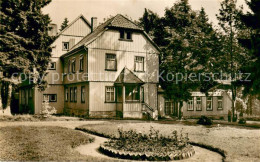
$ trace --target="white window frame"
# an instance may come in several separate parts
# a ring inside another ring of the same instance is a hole
[[[105,70],[112,71],[117,71],[117,59],[116,54],[108,53],[106,53],[105,58],[106,56],[105,61],[105,67],[106,65]],[[110,68],[108,67],[108,63],[109,61],[113,61],[114,63],[114,68]],[[111,57],[112,55],[113,57],[114,58]]]
[[[106,86],[105,89],[105,102],[115,102],[115,87],[113,86]],[[109,100],[108,98],[109,95]]]
[[[62,42],[62,50],[64,51],[68,51],[69,49],[69,42]],[[67,44],[67,48],[65,48],[65,44]]]
[[[217,106],[218,104],[217,109],[219,110],[223,110],[223,97],[222,96],[218,96],[217,99],[218,102],[216,103],[218,103]],[[221,102],[221,107],[219,107],[220,104],[219,103]]]
[[[190,111],[194,111],[194,102],[193,98],[191,99],[189,99],[187,103],[187,110]]]
[[[71,72],[74,73],[76,72],[76,60],[74,59],[71,60],[71,66],[70,64],[71,68]]]
[[[173,113],[172,110],[173,112],[174,105],[173,101],[168,99],[165,99],[165,111],[164,109],[165,115],[169,115]]]
[[[50,62],[49,69],[50,70],[56,70],[56,62]],[[53,67],[51,66],[54,65]]]
[[[86,95],[84,94],[86,94],[85,87],[86,86],[81,86],[81,103],[85,103],[85,99]]]
[[[47,100],[50,102],[57,102],[57,94],[43,94],[43,101],[44,103],[46,99]],[[55,96],[55,100],[51,100],[51,96]]]
[[[135,56],[134,64],[135,66],[135,72],[144,72],[145,70],[144,64],[145,60],[145,57],[141,56]]]
[[[79,61],[79,69],[80,71],[84,71],[84,57],[85,56],[81,55]]]
[[[213,97],[207,97],[206,100],[206,110],[209,111],[213,111]],[[210,102],[210,106],[212,107],[208,107],[208,102]],[[209,101],[209,99],[210,99],[210,100]]]
[[[196,111],[202,111],[202,97],[198,96],[197,98],[196,96]],[[198,100],[199,97],[200,100]],[[199,102],[201,103],[198,103]]]

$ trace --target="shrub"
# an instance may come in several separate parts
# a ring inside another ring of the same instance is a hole
[[[42,108],[41,115],[46,118],[46,117],[50,117],[49,116],[56,113],[58,111],[55,109],[56,108],[49,105],[49,101],[48,100],[44,100],[44,102],[42,104]]]
[[[206,125],[212,125],[212,120],[209,118],[205,116],[201,116],[199,120],[198,119],[197,124]]]
[[[160,134],[159,130],[155,130],[152,126],[149,134],[143,134],[134,130],[124,131],[120,127],[118,130],[119,138],[115,139],[111,139],[107,142],[100,146],[100,150],[105,153],[111,156],[115,156],[117,157],[138,160],[171,160],[179,158],[186,158],[194,154],[194,149],[189,143],[188,133],[184,137],[182,130],[178,136],[177,131],[173,131],[171,135],[166,137]]]
[[[246,119],[244,118],[240,118],[238,123],[241,124],[246,124]]]

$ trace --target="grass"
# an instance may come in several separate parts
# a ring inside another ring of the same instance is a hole
[[[75,117],[61,116],[51,116],[47,118],[42,117],[44,116],[38,115],[22,114],[17,114],[19,115],[5,116],[0,116],[0,122],[8,122],[21,121],[19,122],[26,121],[36,122],[41,121],[74,121],[85,120],[82,118]]]
[[[44,160],[74,160],[97,161],[108,161],[98,158],[90,157],[82,155],[73,149],[74,148],[82,144],[86,144],[94,141],[94,138],[90,137],[84,133],[74,130],[66,128],[50,126],[33,127],[31,126],[14,126],[10,127],[0,127],[0,160],[2,161],[9,160],[7,161],[20,160],[27,160],[33,161]]]
[[[216,151],[226,156],[226,161],[260,161],[260,129],[245,129],[242,127],[234,127],[226,126],[214,127],[209,127],[194,125],[172,124],[163,124],[150,122],[142,123],[120,123],[115,121],[113,122],[109,122],[105,124],[85,125],[78,128],[79,129],[84,129],[85,131],[106,137],[118,137],[117,129],[120,127],[126,130],[134,129],[138,132],[145,133],[149,133],[150,125],[157,129],[161,131],[159,132],[166,136],[171,134],[173,130],[177,130],[179,132],[183,127],[183,133],[188,133],[191,142],[201,146],[203,145]]]

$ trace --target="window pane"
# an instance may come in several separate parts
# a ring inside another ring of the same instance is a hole
[[[140,98],[139,87],[137,86],[126,86],[126,90],[125,94],[127,102],[128,101],[135,101],[140,100]]]
[[[144,57],[142,57],[136,56],[135,59],[135,71],[144,71]]]
[[[133,39],[131,37],[131,33],[129,32],[127,32],[127,39]]]
[[[124,31],[122,29],[120,32],[120,38],[123,39],[124,39]]]
[[[76,103],[77,99],[77,87],[74,87],[74,100]]]
[[[116,70],[116,55],[114,54],[106,54],[106,69],[115,70]]]
[[[80,59],[80,70],[83,70],[84,64],[84,60],[82,56]]]
[[[73,89],[74,88],[70,88],[70,101],[72,102],[74,100]]]
[[[115,100],[115,94],[114,87],[106,87],[106,101],[109,102],[114,102]]]

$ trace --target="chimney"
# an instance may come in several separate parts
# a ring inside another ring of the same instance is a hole
[[[55,36],[57,33],[57,24],[49,24],[50,29],[51,28],[48,32],[48,35],[51,36]]]
[[[97,17],[92,17],[91,20],[91,32],[93,32],[97,26]]]

